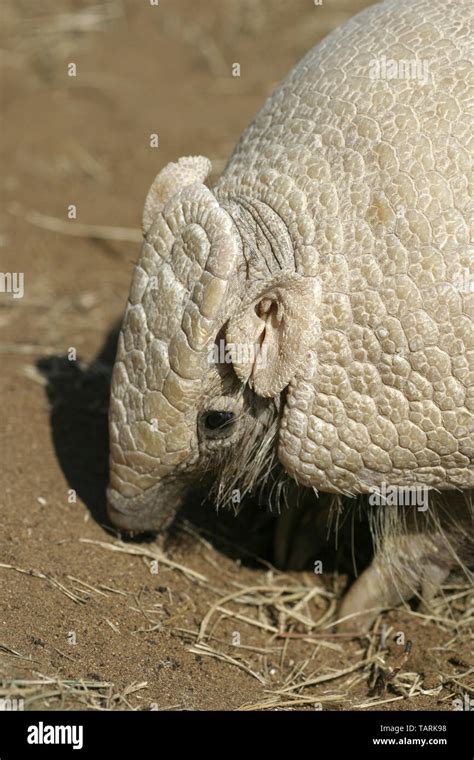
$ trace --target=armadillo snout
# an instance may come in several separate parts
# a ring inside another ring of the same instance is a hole
[[[132,532],[162,531],[170,525],[181,506],[184,494],[184,486],[174,483],[165,484],[161,482],[136,496],[124,496],[113,488],[107,488],[107,510],[109,519],[115,527],[123,531]]]

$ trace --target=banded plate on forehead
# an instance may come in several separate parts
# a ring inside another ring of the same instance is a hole
[[[183,417],[189,410],[190,401],[199,395],[208,360],[208,347],[222,326],[233,300],[228,293],[230,279],[235,271],[241,243],[232,218],[218,203],[213,194],[200,180],[205,178],[203,171],[197,176],[193,159],[186,159],[192,170],[184,174],[181,161],[162,170],[151,187],[145,206],[144,223],[145,240],[133,275],[127,308],[123,320],[112,384],[111,411],[111,445],[117,444],[131,455],[130,440],[135,450],[135,478],[148,487],[148,474],[179,462],[188,445],[186,423]],[[177,187],[172,181],[173,172],[185,186]],[[174,445],[164,429],[173,426]],[[153,419],[158,419],[159,429],[153,429]]]

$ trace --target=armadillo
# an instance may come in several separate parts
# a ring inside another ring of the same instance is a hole
[[[316,511],[320,494],[375,500],[377,547],[374,559],[345,595],[340,612],[350,629],[367,630],[378,611],[419,594],[430,600],[455,563],[466,569],[465,556],[472,556],[473,422],[472,408],[473,282],[470,193],[473,8],[471,0],[387,0],[363,11],[312,48],[275,90],[242,135],[222,175],[212,189],[205,185],[212,163],[202,156],[184,157],[162,169],[151,185],[143,210],[143,248],[134,272],[120,335],[111,385],[109,515],[115,526],[128,531],[165,530],[192,486],[207,482],[218,507],[262,488],[279,506],[289,484],[312,499]],[[397,494],[413,489],[427,494],[427,511],[379,497],[389,488]]]

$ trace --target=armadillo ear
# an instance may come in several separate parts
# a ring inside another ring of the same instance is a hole
[[[168,163],[156,176],[150,188],[145,201],[142,218],[142,230],[144,235],[148,232],[154,220],[169,199],[183,188],[196,182],[204,183],[211,171],[212,165],[208,158],[201,156],[181,157],[176,163]]]
[[[229,321],[226,333],[226,341],[231,353],[234,370],[241,381],[250,385],[258,396],[275,397],[287,386],[307,356],[307,352],[314,344],[319,330],[318,309],[321,298],[321,285],[315,278],[304,277],[296,273],[282,273],[267,284],[250,303]]]

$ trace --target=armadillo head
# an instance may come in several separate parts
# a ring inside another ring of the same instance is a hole
[[[146,200],[143,215],[144,246],[133,276],[113,371],[109,417],[110,447],[109,516],[115,525],[129,531],[158,530],[170,523],[190,485],[212,471],[227,471],[227,487],[237,480],[239,468],[253,481],[264,468],[269,469],[268,456],[273,456],[279,395],[293,373],[297,353],[304,352],[311,333],[300,310],[305,286],[296,274],[280,275],[249,287],[242,251],[242,238],[232,218],[203,183],[212,167],[204,157],[187,157],[165,167],[154,180]],[[292,323],[293,339],[288,341]]]

